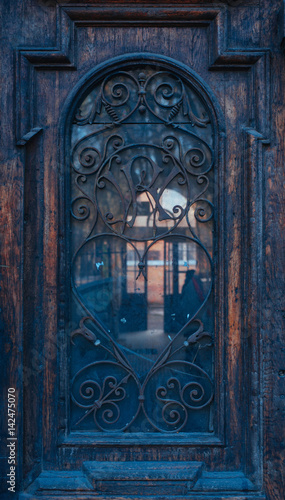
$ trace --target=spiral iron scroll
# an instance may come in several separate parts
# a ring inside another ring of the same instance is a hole
[[[206,307],[212,292],[212,283],[201,305],[170,341],[143,378],[137,374],[126,354],[102,319],[91,310],[78,289],[75,267],[84,249],[96,243],[104,234],[129,244],[138,258],[138,277],[144,275],[148,253],[156,242],[179,237],[200,249],[213,273],[212,257],[195,230],[196,225],[209,223],[214,217],[213,199],[208,195],[214,161],[213,146],[205,139],[212,129],[210,114],[205,104],[190,84],[171,71],[152,69],[142,66],[136,70],[121,70],[103,79],[80,104],[74,117],[73,128],[76,132],[71,153],[72,188],[71,213],[72,219],[82,226],[82,237],[74,250],[71,273],[73,294],[83,314],[80,322],[71,335],[72,345],[78,335],[88,341],[91,349],[102,352],[101,359],[84,365],[73,375],[71,383],[71,399],[77,410],[77,429],[92,414],[95,431],[122,432],[131,429],[139,415],[144,415],[148,430],[167,433],[182,432],[192,412],[199,412],[210,405],[214,397],[212,376],[193,360],[179,359],[179,353],[203,342],[210,346],[213,335],[207,331],[199,317],[200,311]],[[143,192],[150,200],[152,224],[148,233],[139,235],[135,230],[138,214],[138,199]],[[181,191],[186,201],[182,204],[165,205],[165,197],[170,188],[176,192]],[[133,138],[129,123],[140,125],[140,140]],[[150,242],[143,253],[136,247],[139,241]],[[182,224],[187,227],[188,234],[181,230]],[[153,138],[150,133],[150,125],[154,129]]]

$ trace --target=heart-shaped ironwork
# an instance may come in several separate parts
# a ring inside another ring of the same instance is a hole
[[[71,276],[75,301],[71,316],[77,325],[72,332],[72,369],[71,393],[75,427],[90,429],[95,422],[95,430],[116,432],[129,431],[191,432],[206,429],[209,419],[209,406],[213,397],[212,370],[212,342],[213,312],[211,298],[213,275],[212,251],[213,247],[213,159],[211,125],[207,110],[191,86],[173,72],[146,67],[107,76],[82,102],[75,117],[73,128],[72,171],[72,244],[73,252]]]

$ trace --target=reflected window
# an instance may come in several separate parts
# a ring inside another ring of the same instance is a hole
[[[91,91],[79,100],[71,131],[71,308],[71,425],[72,430],[86,430],[96,432],[137,432],[174,433],[212,432],[214,313],[212,291],[213,284],[214,190],[213,126],[208,108],[191,83],[172,71],[150,64],[127,66],[96,81]]]

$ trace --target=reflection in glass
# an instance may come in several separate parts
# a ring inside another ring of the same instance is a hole
[[[211,412],[213,396],[213,308],[212,304],[213,242],[213,132],[208,110],[191,85],[169,71],[155,69],[149,65],[111,75],[95,87],[79,106],[72,129],[71,174],[71,247],[73,255],[71,273],[72,291],[71,409],[72,428],[111,432],[212,432]],[[174,128],[168,127],[171,121],[177,124]]]

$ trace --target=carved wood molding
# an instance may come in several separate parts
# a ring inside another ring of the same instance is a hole
[[[264,150],[270,143],[266,137],[253,129],[244,127],[243,132],[243,160],[244,166],[242,184],[243,216],[242,223],[241,240],[243,251],[242,274],[242,293],[243,299],[242,322],[242,335],[244,352],[250,353],[245,365],[246,372],[250,374],[252,393],[248,391],[245,395],[247,408],[252,420],[256,424],[246,428],[247,450],[250,456],[259,454],[254,479],[256,483],[262,483],[262,452],[263,406],[262,400],[257,401],[253,394],[263,394],[264,387],[263,360],[262,354],[263,348],[261,299],[264,268],[263,230],[264,202],[264,182],[263,178],[264,166]],[[256,264],[248,266],[247,261]],[[255,349],[251,349],[252,344],[256,345]]]
[[[251,49],[228,48],[228,22],[227,17],[228,11],[226,6],[214,6],[208,5],[203,7],[190,5],[169,3],[163,6],[152,4],[137,5],[124,3],[120,5],[108,2],[104,4],[85,3],[80,5],[69,3],[60,3],[56,4],[57,14],[57,29],[58,39],[55,47],[21,47],[17,48],[16,73],[17,95],[17,127],[16,134],[18,146],[24,146],[41,128],[33,119],[33,110],[35,105],[36,85],[35,70],[62,71],[76,71],[76,41],[75,33],[77,27],[121,26],[157,26],[206,27],[210,30],[209,43],[209,71],[246,71],[254,67],[261,59],[266,67],[269,54],[269,50],[265,48]],[[264,83],[266,89],[269,77],[265,76]],[[262,84],[259,92],[266,93]],[[267,110],[265,121],[269,123]]]
[[[202,26],[209,26],[211,31],[211,44],[209,54],[209,69],[223,70],[227,69],[231,70],[235,68],[242,69],[248,69],[258,61],[264,54],[266,49],[254,49],[241,50],[237,48],[231,49],[227,48],[227,8],[222,6],[217,7],[207,6],[185,6],[185,4],[169,4],[163,7],[150,4],[141,9],[135,6],[125,5],[113,5],[111,7],[105,4],[98,4],[95,9],[90,7],[66,5],[63,8],[66,13],[74,22],[76,26],[127,26],[131,25],[144,26],[158,25],[165,26],[189,26],[193,27]]]
[[[45,498],[55,495],[63,500],[68,500],[75,495],[80,500],[89,500],[93,498],[100,500],[106,500],[106,495],[113,500],[122,500],[122,495],[119,490],[121,486],[124,500],[135,500],[143,498],[143,488],[146,488],[148,500],[157,500],[156,491],[152,492],[153,482],[147,479],[143,482],[139,479],[140,475],[148,476],[143,466],[144,461],[140,467],[139,462],[135,462],[136,468],[134,478],[128,472],[128,462],[114,463],[114,470],[106,471],[106,466],[102,468],[102,462],[85,462],[82,471],[63,471],[59,472],[47,471],[42,472],[26,493],[19,496],[21,500]],[[174,480],[168,479],[166,486],[164,488],[164,481],[160,479],[160,490],[164,490],[159,498],[175,498],[175,500],[183,500],[187,498],[193,500],[224,500],[228,499],[237,500],[265,500],[265,495],[261,492],[255,490],[253,485],[241,471],[233,472],[209,473],[203,472],[199,462],[193,462],[192,468],[196,466],[192,473],[193,479],[187,480],[185,470],[188,462],[179,462],[184,464],[180,473],[178,471]],[[118,467],[124,465],[123,483],[115,487],[116,493],[114,493],[114,483],[118,480],[112,479],[116,475]],[[166,469],[163,475],[166,479],[168,474]],[[134,493],[139,490],[141,494]],[[174,493],[170,491],[172,486]]]

